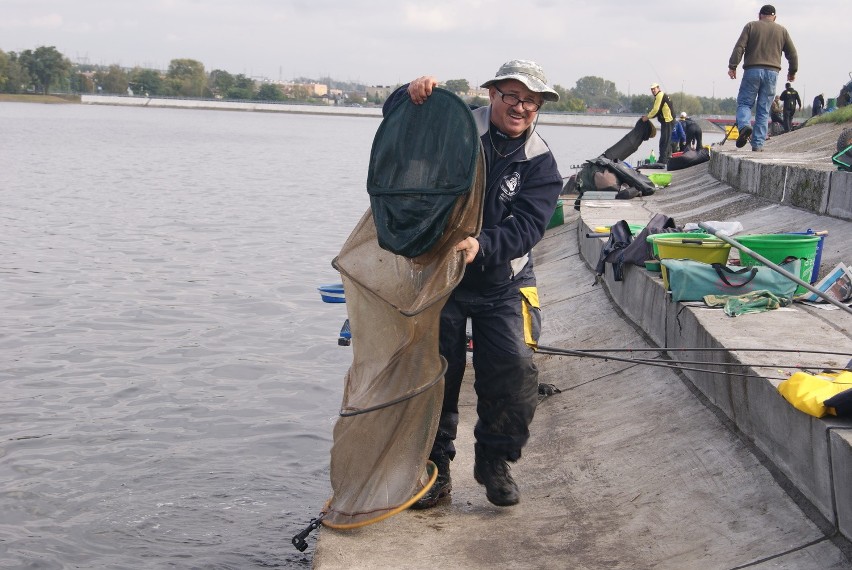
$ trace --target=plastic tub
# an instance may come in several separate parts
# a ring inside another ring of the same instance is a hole
[[[635,236],[639,234],[646,226],[646,224],[640,224],[628,223],[628,226],[632,235]],[[594,228],[594,232],[599,233],[609,233],[612,226],[608,225],[606,226],[598,226]]]
[[[652,245],[654,257],[659,258],[659,252],[655,241],[660,238],[685,238],[692,239],[696,238],[703,239],[709,239],[714,237],[710,234],[702,232],[671,232],[669,233],[660,233],[648,235],[645,240]]]
[[[813,272],[817,249],[821,236],[801,234],[757,234],[753,235],[745,235],[735,238],[740,244],[776,264],[780,264],[788,257],[796,257],[802,260],[801,266],[800,279],[810,283]],[[764,265],[748,254],[741,251],[740,256],[741,265],[746,266]],[[795,292],[796,296],[809,290],[804,287],[798,286]]]
[[[660,187],[666,187],[671,183],[672,175],[671,173],[652,173],[647,175],[651,182]]]
[[[342,283],[334,284],[323,285],[318,288],[323,302],[328,303],[345,303],[344,287]]]
[[[690,259],[709,264],[715,263],[726,264],[730,253],[731,245],[717,238],[698,238],[694,236],[688,237],[659,237],[655,242],[658,249],[660,259]],[[666,268],[663,264],[662,269],[663,284],[668,290],[668,281]]]

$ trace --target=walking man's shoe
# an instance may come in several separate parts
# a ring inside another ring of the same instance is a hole
[[[476,481],[486,487],[486,497],[493,504],[499,506],[509,506],[517,504],[520,498],[517,485],[511,476],[507,462],[501,458],[490,456],[478,442],[475,446],[475,454],[474,477]]]
[[[436,481],[430,489],[417,501],[409,508],[419,510],[435,507],[441,499],[448,497],[452,489],[450,473],[450,458],[444,454],[439,455],[430,455],[430,459],[437,467],[438,473]]]
[[[765,150],[761,147],[752,147],[752,151],[755,152],[762,152]]]
[[[748,142],[753,131],[752,127],[748,125],[739,130],[739,134],[735,144],[737,148],[742,148]]]

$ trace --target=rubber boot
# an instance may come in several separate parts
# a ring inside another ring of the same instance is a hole
[[[481,444],[475,443],[475,454],[474,477],[476,481],[486,487],[486,497],[493,504],[499,506],[509,506],[517,504],[520,499],[518,486],[512,478],[508,464],[505,460],[489,454]]]
[[[450,458],[444,454],[439,455],[430,455],[430,459],[437,467],[438,473],[436,481],[430,489],[417,501],[409,508],[419,510],[435,507],[441,499],[448,497],[452,489],[450,473]]]

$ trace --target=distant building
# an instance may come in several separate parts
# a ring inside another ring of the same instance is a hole
[[[602,108],[588,107],[586,110],[587,113],[594,114],[610,114],[610,109]]]
[[[309,94],[319,97],[326,96],[328,95],[328,86],[324,84],[312,83],[302,85],[308,90]]]
[[[329,89],[327,85],[316,83],[305,83],[279,82],[278,84],[282,92],[286,94],[292,94],[296,93],[303,94],[310,97],[321,97],[328,96]]]
[[[329,90],[327,98],[326,103],[330,105],[341,105],[345,104],[346,97],[345,93],[340,89],[334,88]]]
[[[476,87],[477,88],[472,88],[468,90],[465,96],[471,99],[479,98],[488,99],[488,89],[484,88]]]
[[[387,86],[375,86],[366,88],[365,99],[373,99],[386,100],[391,93],[395,90],[395,87]]]

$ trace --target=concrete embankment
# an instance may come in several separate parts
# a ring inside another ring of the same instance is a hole
[[[521,504],[506,509],[492,506],[472,477],[473,429],[476,414],[470,376],[464,386],[451,500],[428,511],[407,511],[374,525],[351,531],[321,529],[313,560],[314,568],[673,568],[852,568],[852,493],[847,484],[852,467],[852,422],[831,417],[818,419],[793,409],[777,392],[779,381],[793,371],[782,366],[844,367],[849,358],[804,350],[852,351],[852,317],[840,310],[831,311],[801,306],[732,318],[717,310],[669,302],[659,277],[637,266],[627,267],[624,281],[615,282],[608,270],[602,285],[596,285],[593,270],[605,240],[585,237],[590,229],[621,220],[644,224],[657,212],[670,215],[680,224],[702,221],[740,221],[748,233],[817,229],[830,231],[823,248],[823,267],[852,259],[852,224],[821,206],[812,211],[792,203],[792,196],[816,191],[843,210],[843,197],[831,195],[852,174],[831,172],[820,188],[791,188],[791,181],[823,166],[829,153],[800,167],[801,147],[816,148],[807,129],[770,140],[761,155],[729,145],[714,149],[709,163],[673,173],[673,184],[646,198],[586,201],[578,214],[565,199],[566,224],[550,230],[534,252],[544,315],[543,345],[568,349],[667,348],[669,358],[726,363],[725,374],[667,369],[618,360],[539,355],[540,380],[562,391],[541,401],[523,457],[512,469],[522,491]],[[764,194],[763,181],[751,193],[713,175],[721,166],[745,180],[767,180],[786,163],[788,188],[775,202]],[[837,127],[826,127],[817,138],[826,149]],[[791,352],[748,351],[744,348],[780,349]],[[681,353],[680,348],[719,350]]]

